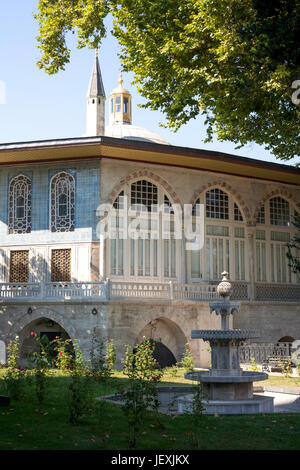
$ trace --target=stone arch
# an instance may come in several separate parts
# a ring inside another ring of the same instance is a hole
[[[251,225],[251,214],[249,208],[245,202],[236,190],[230,186],[227,182],[220,180],[215,180],[204,185],[194,192],[190,202],[191,205],[194,205],[198,198],[204,193],[209,190],[214,188],[218,188],[226,192],[231,196],[238,206],[242,213],[244,220],[247,225]]]
[[[178,204],[182,207],[181,201],[176,193],[172,187],[162,178],[156,174],[149,170],[145,169],[139,170],[133,172],[125,177],[121,178],[119,183],[115,185],[106,201],[109,204],[113,204],[113,203],[126,184],[130,184],[137,180],[142,179],[140,178],[145,178],[149,180],[153,183],[159,184],[166,192],[169,197],[170,197],[172,204]]]
[[[76,331],[73,325],[69,321],[67,324],[65,316],[53,310],[46,306],[44,307],[32,308],[32,313],[27,313],[14,324],[15,335],[18,335],[20,331],[22,331],[26,326],[35,321],[40,319],[45,318],[54,322],[58,324],[66,331],[68,335],[72,338],[76,337]]]
[[[289,335],[286,335],[282,337],[278,340],[279,343],[284,342],[282,343],[286,343],[290,342],[291,343],[295,341],[295,338]]]
[[[159,317],[152,320],[142,328],[136,338],[135,344],[139,344],[142,340],[144,336],[145,338],[153,340],[161,345],[160,347],[161,351],[165,348],[173,355],[175,360],[173,363],[180,361],[184,352],[187,339],[184,333],[177,323],[165,317]],[[158,356],[159,363],[160,361]]]
[[[39,334],[44,332],[50,340],[54,339],[57,335],[62,337],[62,339],[68,339],[74,337],[74,336],[70,334],[75,332],[73,327],[67,327],[64,322],[61,315],[57,315],[57,313],[52,311],[46,307],[47,308],[36,309],[42,311],[33,311],[32,314],[26,314],[18,323],[18,335],[20,339],[20,365],[25,366],[27,365],[27,354],[36,350],[37,344],[31,336],[29,332],[33,331]]]
[[[264,196],[256,207],[254,214],[253,221],[253,222],[256,226],[256,221],[260,210],[262,206],[263,205],[270,199],[277,196],[281,197],[286,200],[290,203],[300,212],[300,203],[296,201],[296,199],[287,190],[280,188],[281,189],[277,189],[270,192]]]

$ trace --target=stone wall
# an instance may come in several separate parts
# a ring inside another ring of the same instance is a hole
[[[117,350],[117,366],[121,367],[121,359],[124,355],[126,344],[134,346],[144,335],[160,341],[174,354],[177,361],[181,359],[186,341],[190,343],[194,358],[197,366],[208,367],[210,360],[209,345],[201,340],[191,340],[191,329],[221,329],[220,317],[209,313],[209,302],[153,301],[111,301],[96,303],[56,302],[46,305],[39,303],[2,305],[0,312],[0,339],[7,345],[16,335],[20,336],[22,342],[29,337],[31,331],[65,331],[70,338],[77,338],[84,354],[88,360],[93,331],[103,338],[110,338],[114,340]],[[234,315],[233,328],[259,329],[260,335],[258,341],[267,342],[276,342],[284,336],[291,336],[296,339],[300,338],[300,306],[295,304],[284,304],[264,302],[242,302],[241,307],[241,313]],[[27,311],[30,305],[33,311],[30,315]],[[92,312],[94,307],[98,310],[96,316]],[[48,326],[49,320],[54,322],[54,326]]]
[[[239,315],[235,315],[233,325],[234,328],[252,328],[257,329],[260,333],[260,337],[254,342],[277,342],[282,338],[288,336],[294,338],[295,340],[300,338],[300,305],[294,302],[293,303],[265,302],[243,302],[241,306],[241,310]]]

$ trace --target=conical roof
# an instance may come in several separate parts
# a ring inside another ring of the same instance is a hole
[[[98,52],[96,49],[95,59],[92,74],[88,91],[88,97],[96,97],[101,96],[105,97],[105,92],[103,84],[101,72],[98,57]]]

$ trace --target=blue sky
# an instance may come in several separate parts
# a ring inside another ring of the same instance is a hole
[[[0,142],[15,142],[83,136],[85,132],[86,122],[86,96],[94,58],[94,52],[88,49],[78,50],[75,43],[76,36],[70,37],[71,61],[63,72],[50,76],[38,69],[36,63],[40,54],[37,45],[36,37],[38,33],[37,23],[32,16],[37,7],[37,0],[0,0],[1,7],[0,26]],[[131,91],[133,98],[133,124],[152,130],[174,145],[220,151],[262,160],[283,163],[258,145],[251,144],[236,150],[234,144],[215,141],[209,144],[204,144],[205,132],[202,118],[191,121],[176,133],[159,126],[159,122],[165,122],[162,113],[139,109],[137,105],[144,102],[131,84],[133,74],[123,74],[124,86]],[[117,83],[120,71],[118,56],[118,44],[109,34],[99,51],[100,64],[107,97]],[[5,90],[5,102],[1,105],[1,91],[3,96]]]

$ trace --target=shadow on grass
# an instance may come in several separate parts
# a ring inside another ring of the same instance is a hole
[[[52,371],[48,379],[45,400],[39,407],[32,382],[28,379],[24,385],[24,398],[18,401],[12,400],[10,406],[0,408],[0,450],[117,450],[127,449],[128,426],[123,412],[120,406],[106,403],[100,405],[96,398],[100,396],[112,394],[126,388],[127,378],[118,373],[106,382],[91,380],[89,389],[91,406],[76,426],[69,423],[69,392],[70,377],[59,371]],[[159,426],[153,413],[148,412],[143,423],[136,450],[191,450],[197,448],[194,440],[197,433],[198,450],[300,450],[300,415],[296,414],[225,416],[202,416],[198,430],[193,429],[193,422],[189,416],[174,416],[160,415],[164,429]],[[2,393],[5,389],[2,379],[0,385]]]

